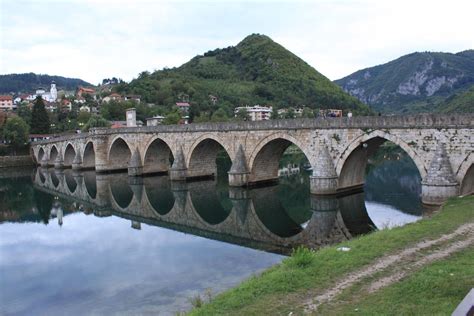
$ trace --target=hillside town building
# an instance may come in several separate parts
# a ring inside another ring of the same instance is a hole
[[[13,99],[11,95],[0,95],[0,110],[5,111],[13,111],[15,108],[16,110],[16,104],[13,103]]]
[[[237,116],[237,113],[241,111],[246,111],[248,116],[251,121],[256,121],[269,120],[271,116],[273,110],[272,107],[261,106],[259,105],[255,105],[251,107],[250,106],[238,107],[234,109],[235,116]]]

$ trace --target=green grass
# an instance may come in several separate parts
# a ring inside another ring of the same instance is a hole
[[[444,315],[450,315],[464,297],[474,285],[474,247],[470,247],[451,256],[447,259],[435,262],[401,281],[378,291],[371,295],[363,295],[355,302],[350,302],[342,304],[323,306],[318,312],[325,315]]]
[[[210,303],[191,311],[191,315],[212,315],[235,314],[244,315],[281,314],[286,315],[300,305],[302,297],[306,297],[308,290],[317,293],[321,292],[345,274],[370,263],[377,258],[416,243],[422,239],[433,238],[452,231],[464,223],[474,221],[474,195],[462,198],[452,198],[441,210],[428,219],[389,230],[384,230],[354,239],[332,247],[327,247],[316,252],[298,251],[296,256],[285,259],[282,263],[267,270],[260,275],[249,279],[237,287],[219,295]],[[351,247],[351,252],[340,252],[335,249],[341,245]],[[460,295],[455,297],[458,301],[463,297]]]

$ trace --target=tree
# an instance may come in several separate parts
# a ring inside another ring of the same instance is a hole
[[[178,124],[181,119],[181,115],[179,110],[177,109],[174,110],[166,115],[163,121],[163,124],[168,125],[174,124]]]
[[[44,103],[42,97],[38,96],[35,101],[32,112],[31,117],[31,133],[40,134],[48,134],[50,131],[50,124],[48,114],[46,111]]]
[[[311,108],[305,107],[303,108],[302,117],[305,118],[314,118],[315,116],[313,110],[309,109]]]
[[[237,111],[235,115],[235,120],[240,121],[250,121],[250,118],[246,109],[241,109]]]
[[[291,119],[295,118],[295,113],[293,108],[289,108],[286,112],[286,113],[283,114],[283,118],[287,119]]]
[[[220,108],[212,114],[211,119],[212,122],[225,122],[229,120],[229,118],[227,114],[224,109]]]
[[[90,118],[83,128],[83,131],[88,131],[91,129],[89,128],[102,127],[110,127],[110,122],[106,120],[106,119],[99,115],[95,115],[91,117]]]
[[[17,112],[18,116],[25,120],[28,124],[31,122],[32,111],[31,110],[26,103],[21,103],[18,108]]]
[[[27,123],[23,119],[19,117],[12,117],[7,119],[6,123],[3,128],[3,136],[6,141],[8,141],[13,148],[17,148],[24,145],[28,142],[29,131],[29,127]]]

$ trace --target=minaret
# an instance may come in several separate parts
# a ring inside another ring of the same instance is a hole
[[[55,102],[57,99],[57,91],[55,81],[52,81],[51,86],[50,93],[52,101]]]

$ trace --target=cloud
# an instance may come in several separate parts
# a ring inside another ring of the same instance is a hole
[[[430,50],[454,52],[474,47],[474,37],[470,33],[474,26],[470,13],[474,11],[474,5],[470,1],[454,0],[449,3],[430,1],[373,1],[369,0],[349,1],[192,1],[75,1],[1,1],[0,37],[0,73],[23,72],[37,72],[82,78],[93,83],[98,83],[102,78],[114,76],[129,80],[137,76],[141,71],[180,66],[194,56],[215,48],[234,45],[251,32],[267,34],[331,79],[336,79],[362,68],[386,62],[410,52]]]

